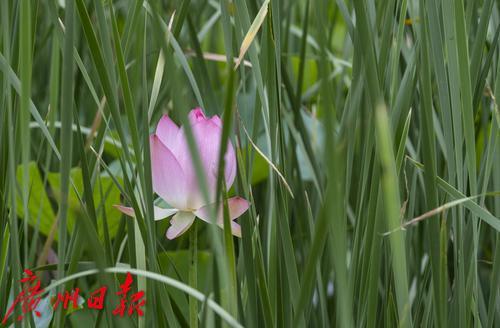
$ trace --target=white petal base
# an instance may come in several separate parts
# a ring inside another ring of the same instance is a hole
[[[194,213],[188,212],[179,212],[173,216],[170,222],[171,226],[168,229],[166,233],[166,237],[171,240],[177,237],[183,233],[193,224],[195,217]]]

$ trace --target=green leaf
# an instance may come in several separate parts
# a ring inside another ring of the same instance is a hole
[[[59,190],[61,181],[59,173],[49,172],[47,178],[47,182],[45,185],[35,162],[29,162],[29,219],[28,223],[34,228],[38,227],[39,230],[43,235],[48,236],[56,219],[56,215],[51,205],[51,201],[55,202],[56,207],[59,203],[60,199]],[[101,199],[99,188],[96,187],[93,191],[93,196],[98,216],[99,237],[103,238],[103,230],[102,211],[105,211],[108,222],[109,233],[111,237],[115,237],[121,217],[121,213],[112,206],[120,203],[120,192],[109,176],[101,176],[97,182],[102,184],[104,198]],[[75,224],[75,220],[80,219],[82,208],[78,195],[83,192],[82,174],[80,168],[72,168],[70,174],[76,190],[72,188],[68,197],[68,232],[71,232]],[[24,213],[21,199],[18,195],[17,200],[17,209],[19,216],[24,218]],[[17,177],[20,178],[21,174],[21,167],[17,167]],[[59,240],[57,231],[55,234],[55,240]]]

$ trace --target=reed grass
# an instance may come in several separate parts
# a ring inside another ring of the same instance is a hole
[[[199,327],[335,327],[497,327],[500,323],[500,131],[500,2],[492,0],[313,1],[265,0],[175,1],[89,0],[4,0],[0,2],[0,220],[0,312],[4,315],[21,289],[19,282],[26,267],[38,273],[46,290],[45,296],[79,287],[83,299],[102,284],[111,288],[104,311],[91,311],[82,306],[73,311],[42,309],[49,322],[28,314],[19,322],[20,306],[7,324],[16,326],[53,327]],[[179,124],[184,124],[200,178],[202,165],[187,118],[190,109],[199,106],[209,115],[220,115],[224,122],[222,138],[235,144],[238,164],[236,184],[228,191],[219,174],[217,200],[238,194],[251,202],[250,208],[238,221],[242,227],[242,238],[232,237],[226,208],[225,229],[199,222],[187,233],[171,242],[165,236],[169,220],[153,221],[153,204],[161,203],[152,189],[149,137],[165,112]],[[145,316],[114,317],[112,297],[128,271],[134,273],[134,290],[146,291]],[[111,206],[123,202],[135,208],[136,219],[125,217]]]

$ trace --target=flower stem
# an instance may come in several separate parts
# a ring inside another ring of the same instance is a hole
[[[189,270],[189,285],[195,289],[197,289],[197,263],[198,259],[197,250],[197,226],[195,221],[190,230],[190,253],[189,259],[190,263]],[[190,295],[189,300],[189,313],[190,327],[198,328],[198,303],[197,299]]]

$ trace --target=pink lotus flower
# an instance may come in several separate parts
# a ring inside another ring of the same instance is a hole
[[[193,223],[196,217],[210,223],[214,222],[223,228],[223,215],[222,204],[215,204],[218,162],[222,132],[222,122],[217,115],[207,119],[201,108],[195,108],[189,114],[189,121],[198,149],[210,197],[207,203],[203,197],[183,126],[179,128],[166,114],[161,118],[156,129],[156,133],[150,136],[150,144],[153,190],[173,208],[166,209],[154,206],[154,220],[160,220],[174,215],[170,222],[171,224],[166,233],[167,239],[174,239],[186,231]],[[249,207],[248,201],[240,197],[234,197],[227,200],[233,235],[241,237],[241,226],[233,221],[243,214]],[[237,170],[235,152],[230,141],[224,157],[225,163],[224,179],[228,189],[233,185]],[[119,205],[114,206],[125,214],[134,217],[134,208]],[[217,217],[212,217],[217,206]]]

